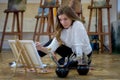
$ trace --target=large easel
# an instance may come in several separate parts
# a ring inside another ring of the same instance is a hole
[[[95,1],[91,0],[91,5],[87,7],[89,8],[87,9],[90,9],[89,21],[88,26],[88,34],[91,35],[98,35],[99,37],[100,45],[99,43],[100,47],[100,50],[99,48],[100,53],[103,52],[104,48],[104,36],[107,35],[108,36],[109,46],[108,45],[109,49],[109,53],[112,53],[112,49],[111,40],[111,35],[110,22],[110,8],[113,6],[109,4],[109,1],[111,0],[106,0],[106,5],[104,6],[93,6],[93,2]],[[97,24],[98,22],[97,27],[97,31],[95,32],[91,32],[90,29],[91,22],[93,9],[96,9],[98,12],[98,20]],[[107,9],[107,13],[108,27],[108,32],[104,32],[103,30],[102,17],[103,19],[102,13],[102,9]]]
[[[23,23],[23,14],[25,10],[11,10],[7,9],[3,12],[6,13],[6,16],[3,29],[1,41],[0,48],[0,53],[2,50],[2,48],[4,40],[5,35],[17,35],[18,37],[18,39],[22,39],[22,35]],[[8,31],[7,32],[7,28],[8,18],[10,13],[13,13],[13,16],[12,27],[8,27],[12,30]],[[15,26],[15,21],[17,25],[16,24],[16,29]],[[21,12],[21,17],[20,15]]]
[[[35,16],[36,20],[35,31],[34,29],[33,40],[35,41],[39,41],[40,40],[40,36],[43,35],[48,35],[50,39],[51,37],[54,33],[55,29],[54,20],[53,9],[56,8],[56,10],[59,6],[59,4],[58,0],[56,0],[56,4],[52,6],[46,6],[42,5],[42,4],[44,0],[41,0],[40,4],[40,8],[44,9],[42,10],[42,14],[40,17],[39,15]],[[49,8],[49,14],[45,16],[44,14],[44,10],[45,8]],[[44,25],[47,24],[46,26]]]

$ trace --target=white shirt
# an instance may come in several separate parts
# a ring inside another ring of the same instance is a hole
[[[74,53],[76,53],[77,56],[82,56],[82,55],[84,52],[87,56],[92,50],[88,36],[86,30],[83,25],[80,21],[76,21],[74,22],[73,22],[72,26],[71,26],[67,29],[63,29],[61,33],[61,36],[60,37],[63,43],[67,46],[71,48]],[[56,38],[55,37],[49,46],[47,46],[47,48],[51,48],[51,51],[54,52],[59,46],[58,42]]]

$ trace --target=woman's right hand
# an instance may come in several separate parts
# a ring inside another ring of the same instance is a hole
[[[48,53],[48,49],[47,48],[42,46],[40,42],[36,42],[36,44],[35,42],[37,50],[43,51],[43,52],[47,54]]]
[[[37,42],[35,43],[37,50],[42,50],[42,44],[41,46],[40,42]]]

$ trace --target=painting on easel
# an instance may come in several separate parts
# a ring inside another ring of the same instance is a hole
[[[8,0],[8,10],[25,10],[26,8],[27,0]]]
[[[42,4],[45,6],[55,6],[56,2],[56,0],[43,0],[44,3]]]
[[[42,6],[48,7],[51,6],[55,6],[56,4],[56,0],[42,0]],[[43,8],[39,7],[38,10],[38,16],[41,16],[42,14]],[[45,8],[44,11],[44,16],[47,16],[49,12],[49,8]]]

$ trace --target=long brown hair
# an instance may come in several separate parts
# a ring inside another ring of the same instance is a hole
[[[57,13],[56,26],[56,37],[60,45],[62,44],[62,42],[60,38],[60,36],[61,32],[64,28],[60,22],[59,18],[57,17],[60,15],[64,14],[72,20],[73,23],[75,20],[79,20],[80,21],[79,15],[78,17],[77,15],[73,9],[71,7],[67,6],[60,6],[58,9]]]

